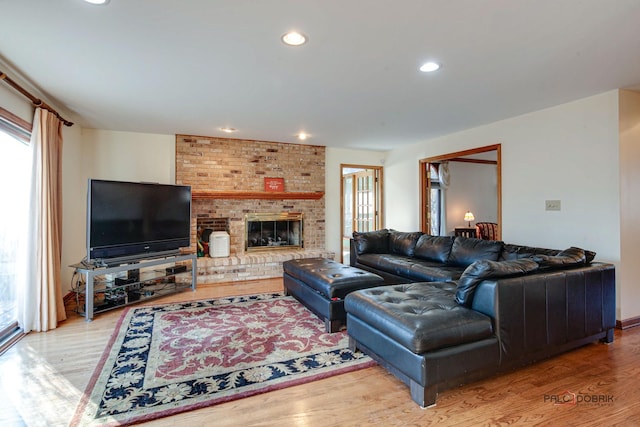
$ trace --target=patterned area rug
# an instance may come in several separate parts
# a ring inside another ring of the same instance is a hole
[[[133,308],[124,313],[91,380],[71,425],[127,425],[216,404],[372,366],[375,362],[361,353],[348,351],[348,336],[345,332],[325,334],[324,323],[293,298],[277,294],[262,294],[185,303]]]

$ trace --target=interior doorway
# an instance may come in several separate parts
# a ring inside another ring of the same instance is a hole
[[[459,230],[471,230],[471,221],[489,221],[497,224],[497,239],[502,238],[501,166],[501,143],[462,151],[450,153],[420,160],[420,207],[421,231],[434,235],[452,235]],[[466,213],[472,213],[470,222],[466,220]]]
[[[340,215],[341,221],[341,247],[340,262],[349,265],[349,242],[354,231],[364,232],[380,229],[383,223],[382,192],[383,181],[382,176],[383,170],[381,166],[358,165],[342,164],[341,169],[341,211]]]

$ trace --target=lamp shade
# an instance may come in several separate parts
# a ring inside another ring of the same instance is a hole
[[[471,211],[467,211],[464,216],[464,220],[467,221],[468,221],[468,225],[469,229],[471,227],[470,222],[476,219]]]

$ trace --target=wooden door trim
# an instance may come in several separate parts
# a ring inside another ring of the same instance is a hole
[[[435,156],[419,160],[419,172],[420,192],[419,196],[420,204],[420,226],[422,231],[426,233],[429,231],[429,225],[426,221],[426,205],[429,199],[428,189],[426,183],[429,178],[426,168],[426,164],[437,162],[448,161],[471,155],[492,151],[496,151],[497,199],[498,238],[502,240],[502,190],[501,167],[501,144],[494,144],[486,146]]]
[[[358,164],[340,164],[340,227],[339,231],[340,235],[340,262],[344,262],[343,258],[342,243],[344,227],[344,193],[343,170],[347,168],[372,169],[378,171],[378,198],[377,202],[378,206],[378,221],[379,227],[384,227],[384,189],[383,166],[366,165]]]

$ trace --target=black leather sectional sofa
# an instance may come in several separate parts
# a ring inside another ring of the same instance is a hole
[[[505,261],[535,257],[547,257],[547,264],[554,262],[558,264],[590,264],[593,260],[596,253],[586,250],[578,250],[577,259],[568,259],[567,255],[574,256],[566,251],[509,244],[503,242],[451,236],[433,236],[419,232],[402,232],[384,229],[376,231],[363,233],[354,232],[350,244],[350,265],[382,276],[387,284],[457,280],[468,266],[478,260]]]
[[[371,356],[410,387],[412,399],[422,407],[433,405],[439,391],[541,360],[595,341],[612,342],[615,323],[615,270],[613,264],[593,263],[594,253],[573,247],[565,250],[553,250],[459,237],[440,237],[386,230],[367,233],[354,233],[351,251],[351,265],[381,275],[388,284],[352,292],[346,296],[347,328],[353,350],[360,349]]]

